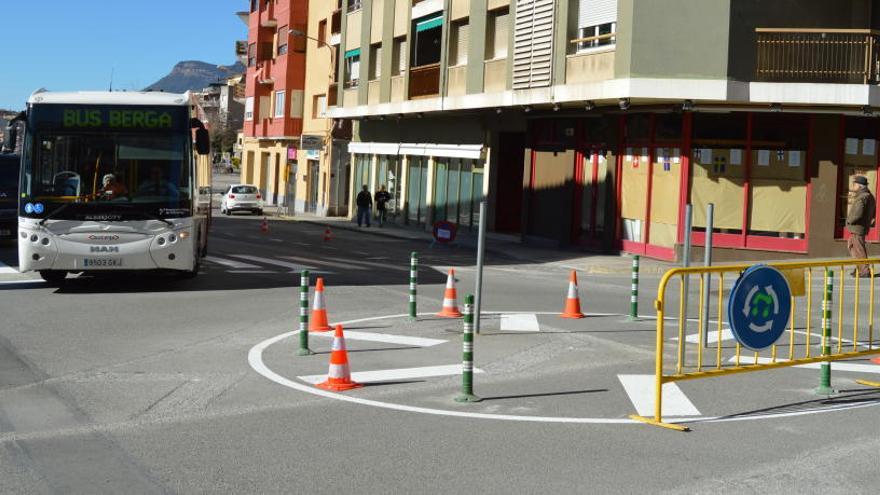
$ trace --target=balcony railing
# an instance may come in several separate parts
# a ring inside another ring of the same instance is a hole
[[[880,32],[860,29],[791,29],[757,28],[756,80],[767,82],[795,82],[861,84],[877,84],[880,71],[880,59],[878,55],[878,39]]]
[[[411,68],[409,74],[409,98],[415,98],[433,96],[439,95],[440,67],[440,63]]]

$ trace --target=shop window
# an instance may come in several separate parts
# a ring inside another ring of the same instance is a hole
[[[858,175],[865,176],[868,180],[868,187],[872,194],[877,195],[878,175],[878,144],[877,140],[880,135],[880,126],[876,118],[864,117],[845,117],[844,141],[842,144],[843,165],[838,176],[838,186],[836,206],[837,217],[836,226],[836,237],[843,237],[845,233],[845,221],[851,201],[850,189],[853,177]],[[867,237],[872,240],[877,240],[877,232],[873,228]]]
[[[796,114],[754,114],[750,174],[749,235],[803,239],[806,231],[806,205],[807,179],[806,175],[808,138],[808,117]]]
[[[453,158],[435,158],[434,205],[434,221],[446,220],[468,228],[478,224],[479,204],[482,199],[482,169],[475,168],[474,160]]]
[[[415,156],[411,156],[408,160],[407,197],[407,219],[409,223],[421,224],[426,222],[427,210],[426,200],[427,196],[427,157]]]
[[[683,123],[683,115],[680,113],[668,113],[664,114],[656,114],[655,121],[655,141],[661,142],[664,141],[673,141],[677,142],[681,140]]]
[[[353,179],[354,192],[355,196],[362,190],[363,186],[370,187],[370,174],[372,162],[372,155],[364,154],[357,154],[355,157],[355,169]]]
[[[695,230],[705,230],[705,210],[708,203],[714,203],[714,229],[720,234],[716,242],[718,246],[805,250],[807,194],[807,163],[809,117],[805,115],[756,113],[752,115],[752,133],[748,133],[748,114],[735,114],[695,115],[691,183],[691,201],[693,205]],[[747,177],[748,189],[744,192]]]
[[[402,199],[401,194],[401,162],[399,157],[394,155],[379,155],[376,171],[376,191],[378,192],[382,186],[386,186],[386,190],[392,197],[386,205],[387,214],[389,218],[397,218],[400,213]]]
[[[649,141],[651,137],[651,124],[652,114],[632,114],[627,116],[626,123],[626,131],[625,138],[628,143],[641,142]]]
[[[705,231],[706,223],[706,208],[709,203],[715,204],[713,223],[713,232],[729,234],[742,234],[743,218],[743,191],[746,165],[747,133],[747,113],[714,114],[698,113],[693,115],[693,134],[691,164],[691,203],[693,207],[693,225],[695,231]]]
[[[537,120],[530,122],[530,133],[533,137],[533,147],[542,151],[557,151],[572,150],[576,147],[577,141],[577,122],[572,119],[554,119],[552,120]]]

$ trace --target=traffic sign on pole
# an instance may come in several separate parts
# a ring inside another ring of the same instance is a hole
[[[757,351],[767,348],[776,342],[784,332],[790,320],[791,306],[791,293],[789,285],[784,275],[775,268],[765,265],[754,265],[746,270],[733,286],[728,301],[728,320],[733,334],[738,342],[746,348]]]

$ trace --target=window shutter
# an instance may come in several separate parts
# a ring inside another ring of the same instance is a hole
[[[513,89],[524,89],[549,86],[551,84],[552,66],[554,0],[518,0],[517,5],[514,30],[513,76]]]
[[[617,18],[617,0],[579,0],[578,27],[583,28],[616,22]]]
[[[503,58],[507,56],[508,40],[508,34],[509,12],[495,17],[493,48],[493,58]]]
[[[455,65],[463,65],[467,63],[469,36],[469,24],[463,23],[457,25],[457,37],[456,56]]]
[[[407,44],[406,40],[401,40],[399,46],[400,46],[399,50],[398,59],[398,66],[399,74],[404,74],[406,70],[408,54]]]
[[[372,63],[374,67],[373,74],[373,79],[378,79],[381,75],[381,68],[382,50],[382,46],[377,46],[374,51],[372,55]]]

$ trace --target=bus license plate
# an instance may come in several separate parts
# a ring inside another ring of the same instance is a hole
[[[94,267],[99,268],[104,268],[121,267],[123,263],[122,264],[122,259],[108,258],[85,258],[83,265],[84,268]]]

